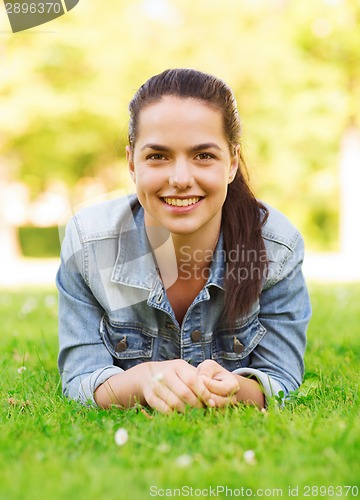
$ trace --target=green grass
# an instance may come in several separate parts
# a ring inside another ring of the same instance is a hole
[[[57,349],[57,316],[55,291],[28,290],[15,293],[0,292],[0,311],[1,325],[0,348],[1,427],[0,438],[0,499],[131,499],[153,498],[149,492],[179,497],[180,487],[185,497],[197,498],[216,493],[211,487],[232,488],[233,498],[247,497],[263,488],[263,496],[288,498],[288,488],[298,487],[298,498],[318,497],[329,498],[333,496],[331,486],[344,488],[335,490],[334,498],[354,498],[360,477],[359,361],[360,357],[360,285],[312,286],[311,291],[314,312],[308,336],[305,382],[284,409],[279,409],[273,401],[265,415],[254,408],[242,407],[220,410],[190,410],[184,415],[163,416],[149,411],[147,415],[137,410],[120,411],[115,409],[108,411],[83,406],[62,397],[56,365]],[[114,433],[121,426],[129,432],[129,441],[122,448],[115,444]],[[251,465],[244,460],[245,450],[255,451],[256,463]],[[227,495],[219,489],[217,498],[231,498],[230,489]],[[190,463],[182,465],[178,458],[186,455]],[[25,366],[27,370],[17,373],[20,366]],[[343,486],[353,486],[349,492]]]

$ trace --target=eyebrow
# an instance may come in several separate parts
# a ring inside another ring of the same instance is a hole
[[[200,150],[212,149],[216,149],[220,151],[221,151],[221,148],[215,143],[210,142],[208,143],[204,143],[196,145],[188,149],[192,153]],[[144,145],[141,149],[141,150],[150,149],[157,151],[167,152],[171,152],[171,148],[162,145],[150,143]]]

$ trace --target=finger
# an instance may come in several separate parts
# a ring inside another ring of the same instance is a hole
[[[191,373],[179,373],[179,377],[184,384],[186,388],[190,393],[189,398],[191,398],[191,404],[196,407],[202,407],[203,403],[208,404],[206,403],[211,396],[210,392],[205,385],[201,377],[199,377],[196,370]]]
[[[158,384],[154,389],[155,395],[160,399],[169,407],[173,410],[177,410],[179,412],[184,413],[186,406],[186,402],[182,401],[174,391],[173,388],[168,387],[166,384]]]
[[[202,407],[202,404],[195,393],[191,389],[190,385],[187,381],[195,378],[197,372],[196,368],[181,360],[177,360],[180,362],[173,365],[173,367],[165,366],[167,362],[163,362],[163,367],[168,369],[162,371],[158,371],[152,376],[151,383],[151,388],[157,396],[166,401],[169,406],[182,412],[185,408],[185,405],[189,405],[193,407]]]
[[[153,395],[152,397],[147,400],[148,405],[152,408],[160,412],[160,413],[167,414],[172,413],[173,410],[165,401],[158,397]]]
[[[189,371],[179,371],[178,374],[180,384],[175,384],[172,388],[177,395],[185,402],[193,407],[197,407],[199,408],[203,407],[203,402],[208,399],[211,395],[207,388],[197,375],[197,370],[196,369]]]
[[[197,376],[194,381],[192,387],[197,396],[200,401],[207,405],[213,406],[212,405],[214,404],[210,401],[213,395],[205,383],[205,380],[212,380],[205,376]]]
[[[222,408],[228,406],[233,406],[237,404],[238,402],[235,396],[230,396],[224,397],[214,394],[212,397],[214,404],[217,408]]]
[[[195,408],[199,408],[203,407],[202,400],[198,397],[197,393],[192,390],[193,389],[179,380],[179,382],[174,384],[171,388],[172,392],[185,404]]]
[[[227,377],[222,380],[211,379],[204,376],[204,383],[209,391],[219,396],[226,397],[233,395],[240,390],[240,385],[236,378],[231,377]]]
[[[219,372],[219,368],[221,369],[219,365],[213,360],[209,359],[205,360],[197,366],[198,375],[205,375],[211,378],[217,373]]]
[[[144,398],[146,402],[151,408],[156,410],[162,413],[166,413],[167,414],[172,412],[172,408],[162,399],[156,395],[152,387],[150,389],[145,392],[147,393],[144,393]]]

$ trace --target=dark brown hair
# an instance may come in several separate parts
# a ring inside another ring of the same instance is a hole
[[[222,209],[222,229],[226,256],[236,255],[236,259],[232,258],[226,258],[226,270],[224,279],[225,293],[224,315],[232,322],[240,315],[249,313],[251,307],[260,295],[262,281],[265,276],[267,268],[266,253],[261,231],[262,227],[268,216],[268,211],[261,203],[257,201],[249,187],[245,177],[246,165],[240,148],[240,165],[233,181],[229,185],[226,199]],[[217,77],[192,69],[170,69],[152,77],[141,86],[129,104],[130,117],[129,126],[129,142],[131,149],[135,145],[140,112],[148,105],[160,101],[163,96],[168,95],[184,98],[191,98],[196,99],[221,112],[223,117],[224,132],[229,145],[231,154],[235,154],[235,147],[240,144],[241,126],[235,96],[227,84]]]

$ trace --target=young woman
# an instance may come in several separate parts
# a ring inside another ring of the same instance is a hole
[[[303,239],[282,213],[256,200],[244,178],[244,163],[240,145],[240,124],[235,98],[229,87],[216,77],[189,69],[166,70],[149,79],[136,93],[130,104],[129,145],[126,151],[129,168],[136,187],[136,195],[105,202],[80,211],[68,224],[62,248],[62,261],[57,277],[59,300],[60,369],[65,395],[83,402],[91,401],[104,408],[114,405],[125,408],[139,403],[166,413],[174,410],[183,412],[186,407],[221,406],[243,402],[265,407],[267,397],[295,390],[302,381],[306,330],[310,315],[310,304],[301,269],[303,257]]]

